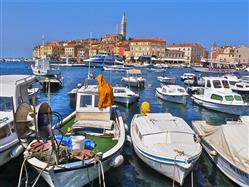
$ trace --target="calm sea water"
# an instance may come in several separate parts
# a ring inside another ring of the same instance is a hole
[[[129,125],[134,114],[139,113],[139,106],[144,101],[149,101],[151,104],[151,112],[169,112],[174,115],[182,118],[191,126],[192,120],[206,120],[218,125],[224,122],[228,118],[232,118],[236,119],[237,117],[232,115],[216,112],[200,107],[192,102],[189,95],[186,106],[163,101],[155,97],[155,88],[161,86],[157,79],[158,76],[163,74],[147,70],[142,70],[143,74],[147,81],[144,89],[134,89],[140,96],[139,102],[128,107],[124,106],[119,106],[121,111],[125,116],[127,124]],[[126,147],[124,151],[125,160],[122,166],[110,170],[105,174],[106,182],[106,186],[115,187],[123,186],[136,187],[165,187],[172,186],[172,181],[166,177],[163,176],[146,166],[135,154],[131,147]],[[88,69],[83,67],[62,67],[61,69],[64,80],[64,87],[56,90],[52,90],[51,97],[51,106],[53,111],[58,111],[64,118],[73,111],[73,109],[70,103],[70,98],[67,93],[76,86],[79,82],[83,82],[87,75]],[[199,162],[194,171],[194,186],[198,186],[203,187],[208,186],[217,186],[232,187],[236,185],[223,175],[211,162],[203,151],[202,155]],[[17,186],[19,173],[22,161],[23,161],[22,156],[21,156],[0,167],[0,187]],[[0,63],[0,75],[13,74],[32,74],[30,67],[31,63]],[[91,69],[96,75],[102,73],[107,81],[112,83],[112,85],[121,85],[121,78],[126,73],[120,72],[105,72],[95,68]],[[177,77],[177,84],[184,85],[180,79],[180,75],[186,72],[192,72],[191,68],[173,68],[171,69],[167,69],[165,75]],[[37,101],[40,102],[47,101],[47,93],[40,91]],[[191,178],[189,175],[185,181],[184,186],[186,187],[191,186]],[[39,182],[38,186],[49,186],[41,179]],[[98,182],[96,180],[93,184],[89,184],[88,186],[98,186]],[[29,171],[33,176],[38,175],[33,171]]]

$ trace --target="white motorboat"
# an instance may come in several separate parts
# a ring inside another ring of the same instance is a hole
[[[248,157],[249,149],[248,143],[249,135],[249,127],[248,123],[246,124],[242,121],[230,121],[223,125],[215,126],[211,125],[204,121],[193,121],[192,125],[196,133],[197,133],[201,140],[202,145],[206,152],[209,157],[213,162],[220,170],[221,172],[238,185],[244,187],[249,187],[249,155]]]
[[[235,92],[237,92],[241,94],[248,94],[249,92],[249,82],[241,81],[242,82],[238,82],[233,85],[231,85],[231,89]]]
[[[195,76],[195,74],[191,73],[185,73],[181,76],[181,80],[183,80],[183,81],[187,79],[193,79]]]
[[[139,95],[129,89],[130,88],[124,87],[113,87],[114,100],[115,102],[124,104],[128,105],[132,103],[137,102],[139,98]]]
[[[130,69],[130,67],[126,67],[123,65],[103,65],[104,72],[105,71],[125,71],[129,69]]]
[[[51,161],[51,156],[49,157],[46,155],[53,155],[45,150],[40,150],[39,154],[35,154],[33,147],[37,144],[47,145],[47,143],[41,141],[39,142],[33,141],[25,152],[25,155],[28,155],[27,160],[31,167],[36,169],[50,186],[70,186],[81,187],[101,176],[101,183],[104,183],[104,172],[108,171],[111,167],[117,167],[122,164],[123,160],[122,152],[125,140],[125,130],[123,120],[117,107],[112,105],[110,106],[104,105],[107,100],[112,104],[110,90],[100,87],[106,91],[98,94],[99,88],[95,85],[89,85],[78,90],[77,97],[76,111],[63,120],[62,130],[65,134],[62,136],[58,135],[54,138],[59,142],[61,142],[56,150],[60,150],[57,157],[57,163]],[[62,154],[63,150],[70,153],[71,157],[66,154]],[[107,92],[107,97],[104,96]],[[48,146],[49,150],[52,148]]]
[[[184,80],[184,84],[185,84],[189,86],[204,86],[205,82],[206,81],[202,78],[204,77],[200,77],[194,76],[195,77],[190,77]]]
[[[172,179],[182,185],[186,176],[192,171],[193,167],[199,158],[201,154],[202,149],[200,143],[195,142],[194,136],[195,134],[188,124],[181,118],[172,116],[170,113],[148,113],[146,116],[136,115],[132,119],[130,131],[132,141],[134,149],[139,158],[149,166],[158,172]]]
[[[223,76],[224,78],[228,80],[231,86],[236,84],[236,83],[240,82],[240,79],[236,76],[232,74],[227,74]]]
[[[142,75],[141,70],[135,69],[129,69],[131,70],[127,70],[126,73],[126,77],[123,77],[122,80],[123,81],[129,86],[138,87],[144,87],[145,81],[145,80],[141,75],[141,73]]]
[[[31,68],[34,75],[41,76],[45,76],[60,75],[61,73],[59,67],[52,67],[49,62],[49,60],[45,59],[36,59],[34,63],[34,64],[31,65]]]
[[[14,125],[14,114],[21,103],[29,103],[28,89],[31,84],[36,81],[35,76],[23,75],[2,75],[0,78],[0,167],[6,163],[13,158],[17,157],[24,151],[24,147],[20,143],[19,138],[19,134],[18,134]]]
[[[156,89],[156,96],[166,101],[168,101],[181,104],[186,104],[186,99],[188,95],[188,94],[185,89],[185,88],[178,85],[162,85],[161,87],[157,88]]]
[[[174,77],[160,76],[157,77],[157,78],[161,83],[166,84],[176,84],[176,78]]]
[[[205,87],[199,89],[197,93],[192,95],[192,98],[194,102],[204,107],[214,110],[226,113],[228,113],[236,115],[242,115],[247,113],[249,108],[249,104],[244,101],[240,94],[233,92],[228,81],[224,78],[220,77],[204,77],[205,83]]]

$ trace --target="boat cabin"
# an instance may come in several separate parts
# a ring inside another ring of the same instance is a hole
[[[169,94],[182,94],[186,93],[187,95],[185,88],[182,87],[177,85],[162,85],[162,92]]]
[[[230,86],[229,81],[224,78],[220,77],[204,77],[205,83],[205,87],[203,91],[204,97],[206,100],[210,100],[215,102],[233,104],[240,104],[244,103],[244,102],[240,94],[233,92]]]

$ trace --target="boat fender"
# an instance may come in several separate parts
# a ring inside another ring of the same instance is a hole
[[[127,133],[129,129],[127,124],[126,123],[124,124],[125,130]]]
[[[213,151],[210,151],[210,155],[213,156],[217,156],[217,152],[215,150],[211,150]]]
[[[149,114],[150,112],[150,103],[146,101],[142,103],[140,108],[140,112],[142,116],[146,116],[148,112]]]
[[[15,158],[21,154],[24,150],[24,147],[21,145],[19,145],[15,147],[10,153],[11,158]]]
[[[123,155],[119,155],[113,159],[110,163],[110,166],[113,167],[118,167],[124,162],[124,158]]]
[[[130,146],[132,143],[131,137],[128,135],[126,135],[126,141],[125,142],[127,146]]]

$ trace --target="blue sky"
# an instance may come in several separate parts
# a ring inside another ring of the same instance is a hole
[[[165,39],[167,43],[190,42],[202,43],[209,51],[211,45],[214,41],[220,45],[229,44],[236,45],[243,44],[248,46],[249,38],[249,28],[248,24],[249,10],[249,5],[248,0],[153,0],[110,0],[106,1],[102,0],[70,0],[72,1],[61,0],[0,0],[1,4],[0,14],[1,18],[0,29],[1,33],[0,42],[1,48],[0,53],[0,57],[31,57],[34,45],[41,43],[41,37],[43,33],[47,41],[54,41],[70,39],[76,39],[89,37],[91,31],[94,37],[98,38],[107,33],[115,33],[117,23],[120,28],[121,15],[125,12],[127,20],[127,37],[157,37]]]

